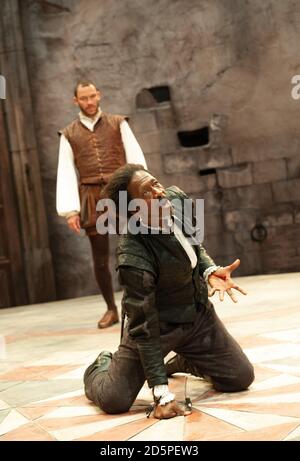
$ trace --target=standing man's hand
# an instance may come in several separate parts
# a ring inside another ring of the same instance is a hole
[[[229,295],[233,302],[238,302],[232,291],[232,287],[233,288],[239,291],[246,296],[247,293],[241,288],[236,284],[235,284],[231,278],[231,274],[240,264],[240,259],[236,259],[232,264],[225,267],[220,268],[208,277],[208,281],[212,289],[209,293],[210,298],[217,291],[219,291],[219,295],[220,301],[223,301],[225,292]]]
[[[67,220],[68,225],[71,230],[78,234],[79,234],[81,229],[80,222],[80,217],[77,213],[77,215],[72,216],[69,218]]]

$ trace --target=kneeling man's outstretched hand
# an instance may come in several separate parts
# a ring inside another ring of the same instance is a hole
[[[224,301],[224,294],[226,293],[229,295],[233,302],[238,302],[232,290],[232,288],[240,292],[245,295],[248,294],[233,281],[231,277],[231,273],[240,265],[240,259],[236,259],[232,264],[225,267],[220,268],[216,271],[211,274],[208,278],[209,283],[212,288],[207,296],[213,296],[216,291],[219,291],[219,295],[220,301]]]

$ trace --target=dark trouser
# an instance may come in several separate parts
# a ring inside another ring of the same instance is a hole
[[[111,273],[109,267],[109,238],[108,234],[103,235],[101,234],[97,234],[95,235],[87,235],[90,241],[92,252],[94,265],[94,269],[95,275],[97,282],[105,301],[107,305],[108,309],[115,310],[117,309],[115,303],[113,290]]]
[[[209,377],[214,388],[222,392],[244,391],[254,380],[254,374],[253,367],[237,342],[233,339],[217,316],[211,302],[209,308],[203,308],[198,314],[194,324],[182,324],[176,327],[164,325],[161,334],[161,344],[164,357],[172,350],[184,357],[195,375]],[[84,379],[86,396],[107,413],[120,413],[128,411],[144,383],[145,377],[136,344],[128,335],[126,330],[118,350],[113,356],[108,371],[101,371],[97,368],[91,372],[87,369]]]

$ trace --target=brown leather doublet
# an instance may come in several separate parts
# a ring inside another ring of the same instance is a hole
[[[120,124],[124,120],[123,116],[103,113],[94,127],[94,131],[91,131],[81,123],[79,119],[74,120],[64,129],[60,133],[64,134],[71,146],[73,151],[75,164],[79,174],[79,180],[80,184],[79,189],[81,204],[81,226],[90,234],[95,234],[96,230],[95,226],[97,217],[96,206],[98,200],[102,189],[116,169],[122,166],[126,163],[125,151],[122,140],[120,128]]]

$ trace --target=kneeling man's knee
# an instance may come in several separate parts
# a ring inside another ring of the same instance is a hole
[[[253,382],[255,377],[254,373],[254,369],[253,365],[249,362],[246,366],[242,367],[242,368],[240,372],[236,378],[236,380],[235,384],[238,390],[243,391],[241,390],[246,390],[252,383]]]
[[[125,398],[119,395],[115,395],[114,393],[110,392],[109,392],[98,397],[98,402],[97,402],[99,406],[105,413],[110,414],[116,414],[128,412],[131,406],[132,402],[128,402]]]
[[[213,385],[216,390],[222,392],[239,392],[247,389],[251,385],[255,378],[253,365],[249,362],[242,365],[239,369],[235,376],[228,378],[222,378],[212,379]]]

